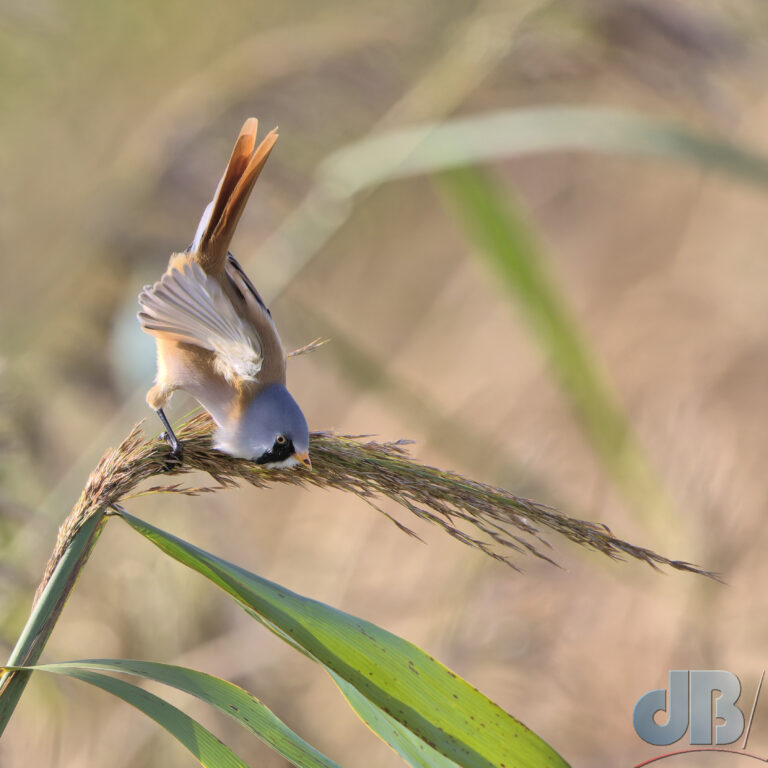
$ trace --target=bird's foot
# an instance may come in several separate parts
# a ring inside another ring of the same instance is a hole
[[[183,447],[179,442],[176,447],[172,447],[165,460],[161,468],[163,472],[168,473],[178,471],[183,465],[183,453],[184,455]]]

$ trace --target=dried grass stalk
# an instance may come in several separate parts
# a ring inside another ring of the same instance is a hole
[[[544,550],[552,549],[541,533],[553,530],[573,542],[598,551],[615,559],[636,558],[654,567],[662,565],[711,577],[715,574],[686,562],[674,560],[616,538],[606,526],[570,517],[554,509],[454,473],[421,464],[408,455],[404,441],[382,443],[357,437],[318,432],[311,435],[312,472],[299,467],[283,470],[266,469],[246,460],[232,458],[210,448],[212,424],[207,414],[199,413],[182,424],[176,433],[184,443],[184,465],[175,474],[185,474],[194,470],[206,472],[218,482],[216,487],[186,488],[177,483],[151,487],[148,491],[196,494],[236,486],[244,481],[260,488],[275,483],[335,489],[355,494],[387,516],[404,532],[415,535],[408,527],[379,508],[375,502],[382,497],[393,500],[417,516],[436,525],[460,541],[519,571],[512,559],[516,554],[528,553],[555,563]],[[144,440],[139,422],[119,447],[108,451],[90,477],[80,499],[60,529],[56,547],[47,566],[40,593],[79,526],[93,514],[99,514],[130,496],[141,482],[164,474],[163,468],[168,452],[167,444],[157,438]]]

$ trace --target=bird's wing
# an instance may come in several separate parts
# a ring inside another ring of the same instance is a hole
[[[285,352],[270,311],[236,259],[230,253],[225,264],[225,274],[228,279],[227,287],[234,289],[233,303],[238,307],[239,313],[261,340],[264,361],[261,380],[264,382],[285,381]]]
[[[214,366],[231,383],[255,381],[263,363],[262,343],[254,331],[237,314],[231,302],[215,279],[207,275],[199,265],[187,259],[176,259],[159,282],[144,288],[139,297],[140,310],[138,317],[144,331],[152,335],[194,345],[211,351],[215,354]]]

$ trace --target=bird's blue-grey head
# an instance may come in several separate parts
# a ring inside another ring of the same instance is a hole
[[[300,463],[311,466],[308,453],[309,447],[309,432],[306,420],[298,404],[282,384],[272,384],[257,394],[235,424],[218,429],[215,440],[215,448],[234,456],[249,459],[268,467],[288,467]]]

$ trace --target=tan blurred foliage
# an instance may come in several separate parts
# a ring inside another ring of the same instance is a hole
[[[142,398],[152,378],[152,354],[133,319],[136,294],[192,236],[243,118],[256,114],[265,130],[279,123],[281,137],[240,226],[234,251],[270,299],[287,347],[299,346],[322,334],[336,341],[290,364],[291,385],[313,428],[413,438],[417,456],[609,525],[619,536],[722,572],[729,586],[605,561],[553,540],[563,571],[529,559],[521,576],[421,525],[426,546],[408,538],[354,497],[289,489],[232,491],[209,498],[137,500],[130,511],[288,587],[374,621],[427,649],[536,731],[574,765],[632,765],[652,753],[632,731],[632,705],[643,692],[665,685],[669,668],[725,668],[740,675],[748,698],[766,661],[763,592],[768,436],[767,199],[734,182],[665,163],[567,154],[506,162],[496,169],[520,192],[551,258],[551,267],[675,503],[669,541],[657,540],[629,514],[581,433],[521,316],[426,179],[395,182],[366,197],[332,238],[298,271],[260,247],[310,191],[314,169],[329,152],[374,130],[490,109],[543,103],[606,104],[674,117],[764,151],[767,8],[762,0],[581,0],[570,2],[272,3],[223,0],[216,4],[5,0],[0,6],[0,357],[0,529],[2,548],[0,626],[6,651],[13,645],[61,522],[99,455],[143,415],[159,431]],[[352,714],[324,674],[262,630],[211,588],[113,521],[103,536],[47,649],[46,660],[120,655],[190,665],[237,682],[262,699],[305,738],[344,765],[387,766],[401,764]],[[193,766],[183,749],[128,707],[79,684],[39,679],[30,685],[0,747],[3,766]],[[281,760],[223,718],[184,704],[251,764],[282,765]],[[768,722],[757,719],[750,739],[755,752],[768,752]],[[192,406],[179,395],[171,412],[178,417]]]

